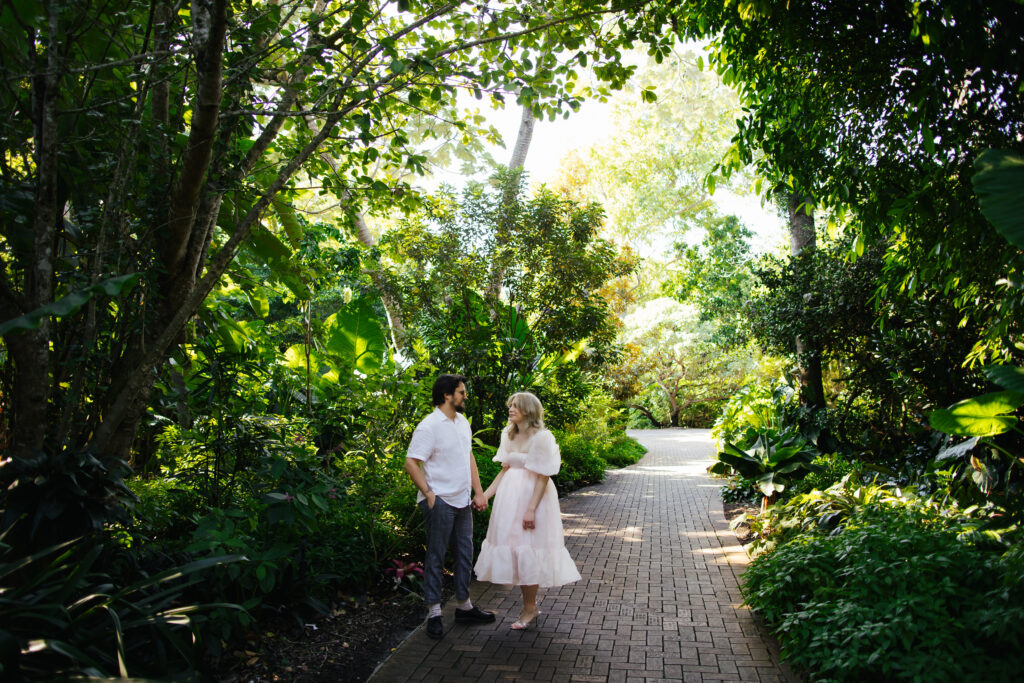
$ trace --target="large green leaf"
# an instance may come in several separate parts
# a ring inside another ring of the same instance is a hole
[[[296,211],[294,207],[281,197],[278,197],[273,200],[272,205],[277,215],[282,228],[286,235],[289,243],[293,249],[298,249],[301,244],[303,229]]]
[[[993,225],[1010,243],[1019,248],[1024,249],[1024,157],[1009,151],[990,149],[984,151],[975,162],[976,171],[972,179],[982,212]]]
[[[939,462],[947,460],[957,459],[969,453],[977,446],[980,437],[972,437],[972,438],[952,446],[945,447],[937,454],[935,460]]]
[[[760,475],[764,473],[764,465],[759,459],[755,457],[732,444],[727,442],[722,452],[718,453],[717,457],[719,461],[731,467],[743,477],[751,478]]]
[[[1003,391],[986,394],[959,402],[949,408],[932,411],[929,415],[929,423],[935,429],[944,433],[960,436],[976,436],[981,437],[997,435],[1009,430],[1019,421],[1012,413],[1024,403],[1024,393],[1012,391]]]
[[[760,476],[757,481],[757,485],[764,496],[770,498],[775,492],[782,492],[785,488],[785,484],[775,481],[778,473],[773,471]]]
[[[1019,392],[1024,392],[1024,368],[1008,365],[997,365],[984,368],[984,373],[988,379],[1003,388],[1009,390]]]
[[[109,296],[116,296],[130,289],[138,280],[139,274],[130,274],[110,278],[88,288],[71,292],[58,300],[40,307],[26,314],[0,324],[0,337],[12,333],[37,329],[41,326],[44,319],[50,316],[59,317],[64,317],[75,314],[86,303],[94,296],[98,294],[105,294]]]
[[[325,319],[326,349],[329,353],[338,358],[347,366],[364,373],[370,373],[380,368],[387,352],[387,342],[383,327],[374,308],[372,300],[366,296],[352,301],[336,313]]]

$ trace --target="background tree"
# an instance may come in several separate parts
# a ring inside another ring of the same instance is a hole
[[[672,265],[671,274],[663,286],[664,291],[680,302],[692,304],[696,309],[701,322],[714,323],[713,341],[726,348],[743,345],[748,342],[750,330],[746,308],[756,283],[752,268],[754,259],[749,241],[752,234],[734,215],[708,222],[703,240],[697,245],[681,242],[676,244],[677,259]]]
[[[424,113],[466,125],[453,105],[456,89],[518,93],[518,101],[546,115],[577,107],[585,91],[575,87],[574,65],[587,58],[609,84],[620,86],[630,71],[607,46],[630,39],[603,23],[604,5],[566,3],[541,12],[532,3],[484,7],[454,4],[431,8],[408,2],[339,4],[198,2],[183,8],[127,0],[104,8],[46,2],[4,5],[2,19],[4,85],[0,91],[5,111],[2,164],[4,271],[0,280],[0,315],[4,320],[9,435],[15,457],[88,450],[106,460],[127,460],[159,369],[184,337],[185,327],[242,251],[249,251],[306,300],[310,293],[294,257],[302,226],[290,216],[294,193],[308,186],[333,195],[355,216],[377,206],[412,206],[416,201],[406,182],[394,180],[405,169],[420,169],[425,159],[419,142],[407,136],[405,122]]]
[[[654,426],[687,426],[708,424],[720,409],[722,403],[752,377],[758,366],[744,347],[726,349],[713,342],[714,324],[700,321],[696,310],[669,298],[650,300],[626,316],[621,337],[630,349],[635,349],[636,356],[625,354],[621,363],[640,375],[636,378],[642,390],[634,391],[627,372],[622,369],[613,372],[613,376],[623,377],[627,383],[619,385],[618,394],[629,398],[631,407],[643,413]]]
[[[795,5],[779,2],[748,4],[714,3],[670,10],[682,35],[712,36],[711,62],[726,82],[736,84],[745,107],[733,150],[723,165],[723,172],[752,162],[771,190],[809,198],[814,206],[852,210],[852,229],[861,236],[853,248],[857,254],[874,240],[887,246],[885,288],[891,296],[913,299],[924,282],[952,298],[977,338],[972,359],[1015,358],[1019,352],[1005,341],[1018,332],[1018,321],[1000,314],[1007,292],[996,283],[1008,272],[1019,273],[1019,250],[1007,250],[980,214],[970,184],[973,161],[985,147],[1021,150],[1024,102],[1019,84],[1024,48],[1017,26],[1024,10],[1019,3],[1006,1],[980,6],[972,2],[885,3],[871,7],[845,2]]]
[[[554,426],[573,421],[574,409],[588,393],[579,373],[598,367],[613,354],[614,329],[610,311],[600,292],[607,282],[632,270],[632,260],[621,258],[611,244],[598,237],[603,213],[597,205],[580,206],[543,189],[526,199],[523,190],[507,191],[507,184],[521,185],[519,173],[499,175],[493,185],[470,184],[459,203],[451,193],[442,193],[429,210],[409,217],[382,237],[384,252],[390,263],[391,290],[417,334],[416,353],[436,366],[469,376],[475,398],[471,415],[475,429],[489,429],[501,423],[505,399],[514,391],[528,389],[548,398]],[[493,298],[490,285],[496,259],[503,262],[503,298]],[[490,441],[497,432],[484,436]]]
[[[642,66],[626,88],[610,98],[613,137],[595,145],[577,157],[563,162],[562,178],[554,184],[602,203],[607,213],[607,233],[634,245],[663,245],[682,238],[689,230],[699,230],[719,216],[704,180],[728,150],[740,106],[736,94],[713,73],[699,68],[700,50],[692,45],[678,46],[668,55],[632,55]],[[732,182],[737,189],[746,185],[737,175]]]

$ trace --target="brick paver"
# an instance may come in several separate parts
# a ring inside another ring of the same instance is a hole
[[[532,681],[688,681],[797,681],[784,665],[780,667],[770,639],[741,602],[737,577],[748,559],[724,519],[718,485],[704,472],[714,453],[708,430],[674,429],[629,432],[650,450],[636,466],[609,472],[605,483],[578,491],[560,500],[568,548],[584,578],[575,584],[540,591],[539,602],[542,611],[535,628],[516,632],[508,627],[519,614],[519,590],[475,582],[471,593],[475,604],[498,612],[497,624],[481,626],[454,625],[451,603],[445,610],[446,637],[436,642],[427,637],[422,627],[412,634],[370,678],[373,683],[396,681],[444,681],[448,683],[509,680]]]

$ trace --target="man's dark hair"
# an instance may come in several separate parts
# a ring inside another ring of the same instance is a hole
[[[447,374],[441,374],[435,381],[432,390],[434,406],[439,406],[445,404],[445,395],[454,394],[460,383],[467,383],[467,378],[461,375]]]

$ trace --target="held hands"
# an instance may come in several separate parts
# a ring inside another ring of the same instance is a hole
[[[485,493],[479,493],[474,496],[472,503],[473,509],[477,511],[483,511],[487,510],[488,506],[488,496],[485,495]]]
[[[535,512],[531,510],[527,510],[524,515],[523,520],[523,530],[533,530],[535,527]]]

